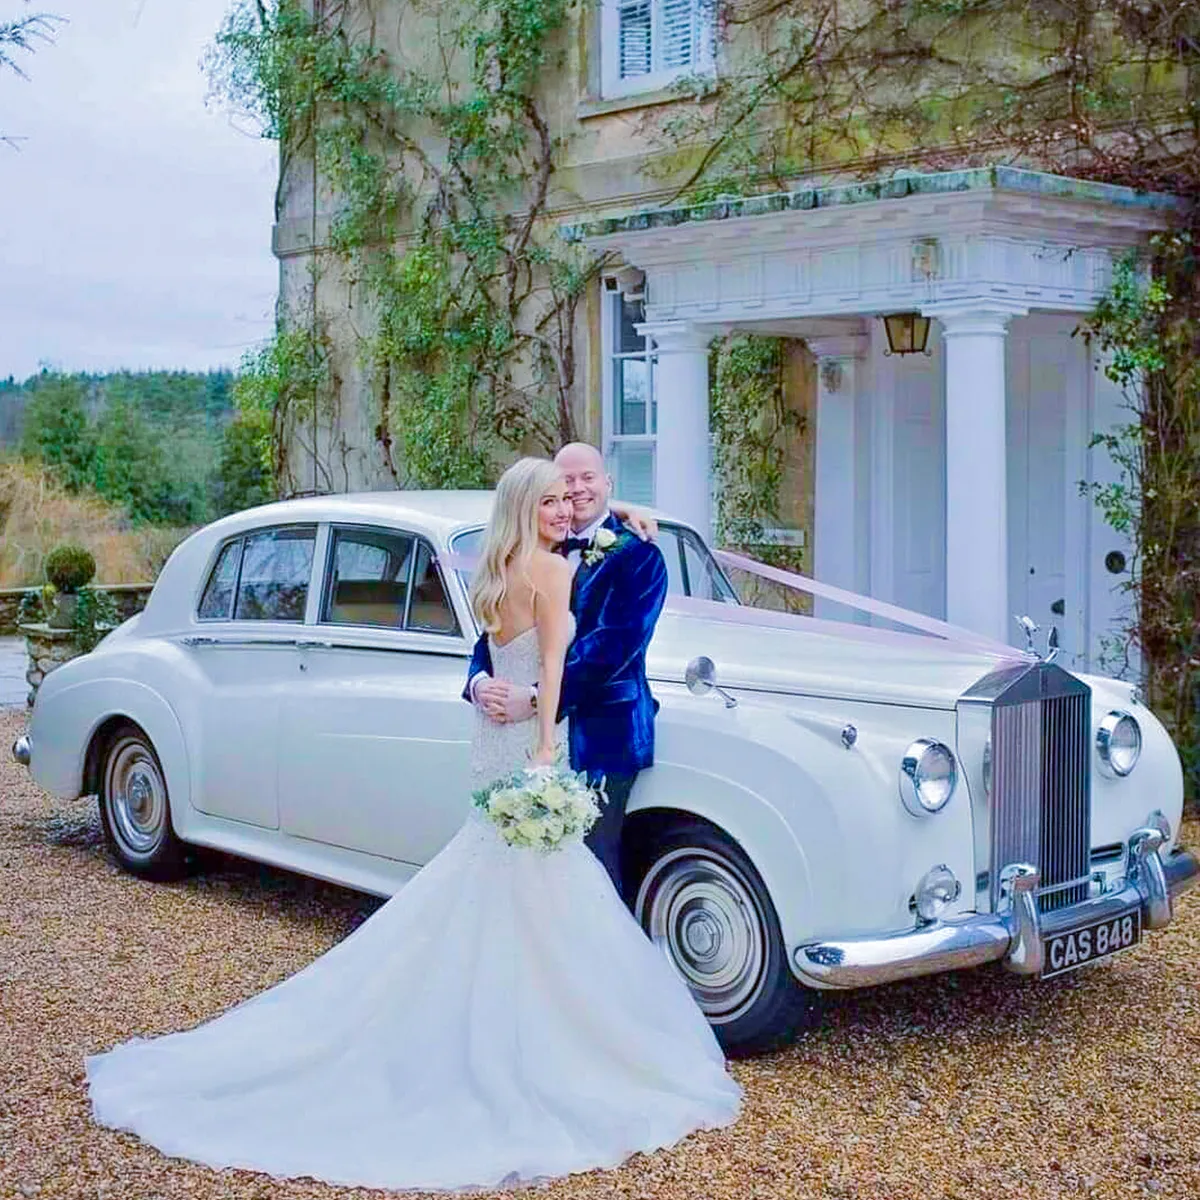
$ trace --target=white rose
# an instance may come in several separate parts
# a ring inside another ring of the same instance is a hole
[[[602,527],[596,531],[593,541],[596,547],[601,550],[607,550],[613,546],[617,540],[617,536],[612,530]]]

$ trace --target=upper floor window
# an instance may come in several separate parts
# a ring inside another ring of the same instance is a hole
[[[624,96],[662,88],[685,75],[712,70],[714,58],[715,0],[603,0],[601,40],[602,48],[602,93],[605,98]]]

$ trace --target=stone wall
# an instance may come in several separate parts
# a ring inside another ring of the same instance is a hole
[[[152,583],[139,584],[97,585],[98,589],[107,593],[112,597],[122,621],[143,609],[153,587]],[[19,621],[19,606],[23,595],[29,588],[0,589],[0,636],[12,636],[17,634]]]

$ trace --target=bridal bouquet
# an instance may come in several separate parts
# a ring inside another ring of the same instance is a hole
[[[530,766],[473,793],[474,804],[493,822],[504,841],[510,846],[545,851],[555,850],[567,840],[580,838],[588,831],[599,815],[598,797],[584,776],[557,766]]]

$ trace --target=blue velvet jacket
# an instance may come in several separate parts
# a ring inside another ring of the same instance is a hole
[[[642,542],[610,515],[604,526],[618,535],[618,541],[594,566],[582,561],[572,584],[571,606],[576,618],[576,635],[567,652],[559,716],[568,718],[570,762],[573,769],[628,775],[653,764],[654,717],[658,707],[650,692],[645,673],[645,654],[667,594],[668,579],[662,552],[651,542]],[[479,672],[491,673],[492,662],[486,633],[477,640],[467,677],[468,683]]]

